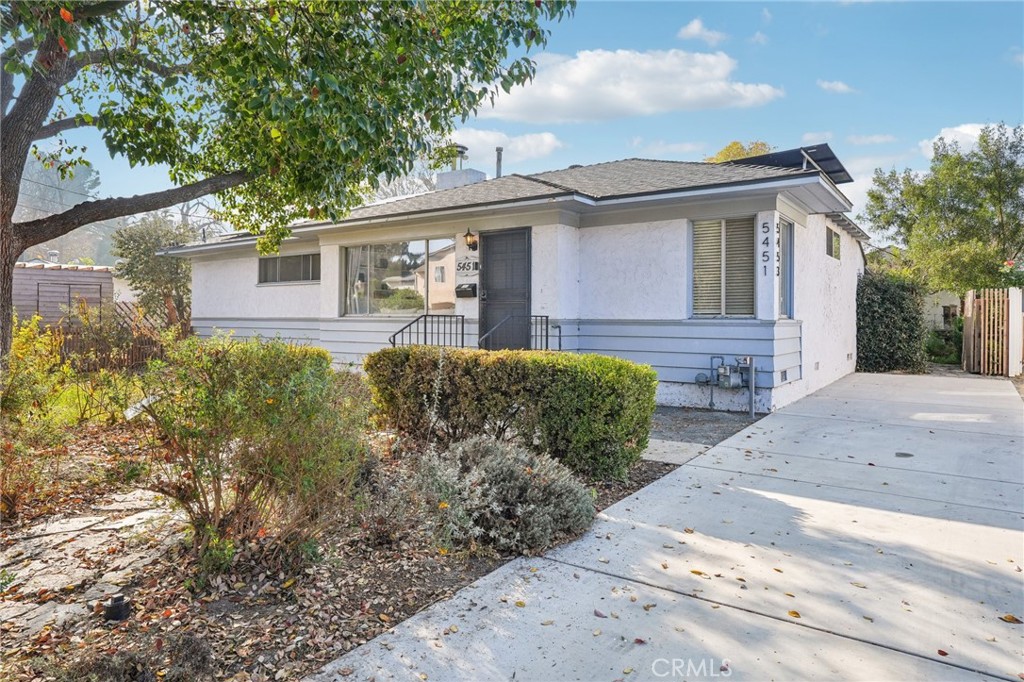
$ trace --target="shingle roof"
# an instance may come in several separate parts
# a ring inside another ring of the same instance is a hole
[[[604,198],[636,195],[700,187],[715,186],[808,175],[808,172],[785,168],[763,166],[667,161],[632,158],[619,161],[609,162],[535,174],[530,178],[571,188],[578,192],[594,198]]]
[[[666,161],[633,158],[623,160],[569,168],[530,175],[510,175],[478,183],[355,208],[343,222],[379,217],[545,198],[576,194],[595,199],[638,195],[713,186],[718,186],[813,175],[818,172],[765,166]]]
[[[597,201],[622,197],[640,196],[704,188],[736,186],[782,179],[818,176],[820,171],[736,162],[719,164],[630,158],[622,160],[525,175],[514,174],[468,185],[383,201],[354,208],[346,217],[336,223],[306,221],[293,225],[293,229],[328,227],[378,218],[388,218],[475,207],[495,206],[518,202],[576,196]],[[253,241],[254,237],[248,233],[236,233],[219,239],[216,243]]]

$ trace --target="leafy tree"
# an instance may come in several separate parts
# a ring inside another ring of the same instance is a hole
[[[775,147],[763,141],[755,140],[745,144],[737,140],[731,142],[712,156],[705,157],[704,161],[710,163],[718,163],[743,159],[749,157],[767,154],[773,151]]]
[[[165,310],[168,325],[178,325],[183,314],[190,306],[191,265],[189,260],[157,255],[160,250],[171,246],[184,244],[194,240],[197,235],[197,231],[186,223],[175,224],[164,215],[145,216],[137,222],[115,232],[113,236],[113,254],[123,260],[118,261],[114,273],[118,277],[124,278],[138,294],[138,301],[141,307],[152,312]]]
[[[919,276],[914,270],[905,250],[897,246],[888,246],[886,247],[878,247],[866,253],[866,266],[869,271],[877,273],[888,273],[904,280],[914,280]]]
[[[970,288],[1011,286],[1019,277],[1014,264],[1024,256],[1024,126],[1013,128],[1001,125],[984,127],[975,148],[964,151],[956,142],[936,141],[929,173],[917,175],[908,170],[900,172],[876,170],[865,210],[861,217],[883,234],[905,245],[912,265],[935,291],[945,289],[962,294]]]
[[[330,0],[256,0],[242,3],[206,0],[85,0],[0,3],[2,73],[0,81],[0,275],[0,354],[9,348],[11,331],[11,281],[15,257],[27,248],[93,222],[157,210],[217,192],[223,220],[261,234],[260,250],[271,252],[288,232],[287,225],[301,216],[338,218],[370,187],[410,171],[415,158],[452,133],[455,119],[469,116],[498,93],[530,80],[536,68],[527,51],[546,45],[549,22],[571,14],[574,4],[565,0],[481,2],[334,2]],[[13,217],[26,160],[33,150],[64,174],[87,162],[82,149],[64,139],[67,131],[88,126],[99,128],[110,153],[124,156],[132,164],[167,164],[177,188],[138,196],[85,201],[51,216],[16,222]]]

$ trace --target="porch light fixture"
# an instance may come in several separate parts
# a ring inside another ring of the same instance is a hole
[[[468,227],[467,231],[464,236],[464,240],[467,247],[470,251],[474,251],[478,250],[479,240],[478,236],[472,233]]]

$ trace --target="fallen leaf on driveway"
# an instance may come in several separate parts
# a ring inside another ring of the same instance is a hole
[[[1013,614],[1007,614],[999,618],[1005,622],[1015,624],[1020,624],[1023,622]]]
[[[779,573],[783,573],[783,570],[779,568],[773,568],[774,571]]]
[[[526,605],[525,601],[520,600],[515,602],[515,606],[522,608],[526,606]]]
[[[799,612],[794,610],[790,610],[789,612],[788,610],[788,615],[794,618],[801,618],[801,616]]]
[[[939,655],[944,657],[949,655],[948,652],[945,651],[941,649],[938,649],[937,652]]]
[[[695,532],[693,528],[684,528],[684,532],[688,534],[692,534]]]
[[[595,614],[593,615],[599,618],[607,618],[607,614],[606,616],[602,611],[595,609],[593,613]]]
[[[850,584],[855,587],[863,589],[866,589],[867,587],[866,585],[859,582],[851,582]]]

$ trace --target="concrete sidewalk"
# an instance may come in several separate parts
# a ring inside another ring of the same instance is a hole
[[[545,680],[772,679],[925,680],[1002,679],[1018,682],[1024,670],[1024,626],[1000,620],[1005,615],[1024,616],[1024,404],[1009,381],[974,377],[853,375],[756,423],[606,511],[584,537],[534,560],[518,559],[326,667],[310,680]]]

